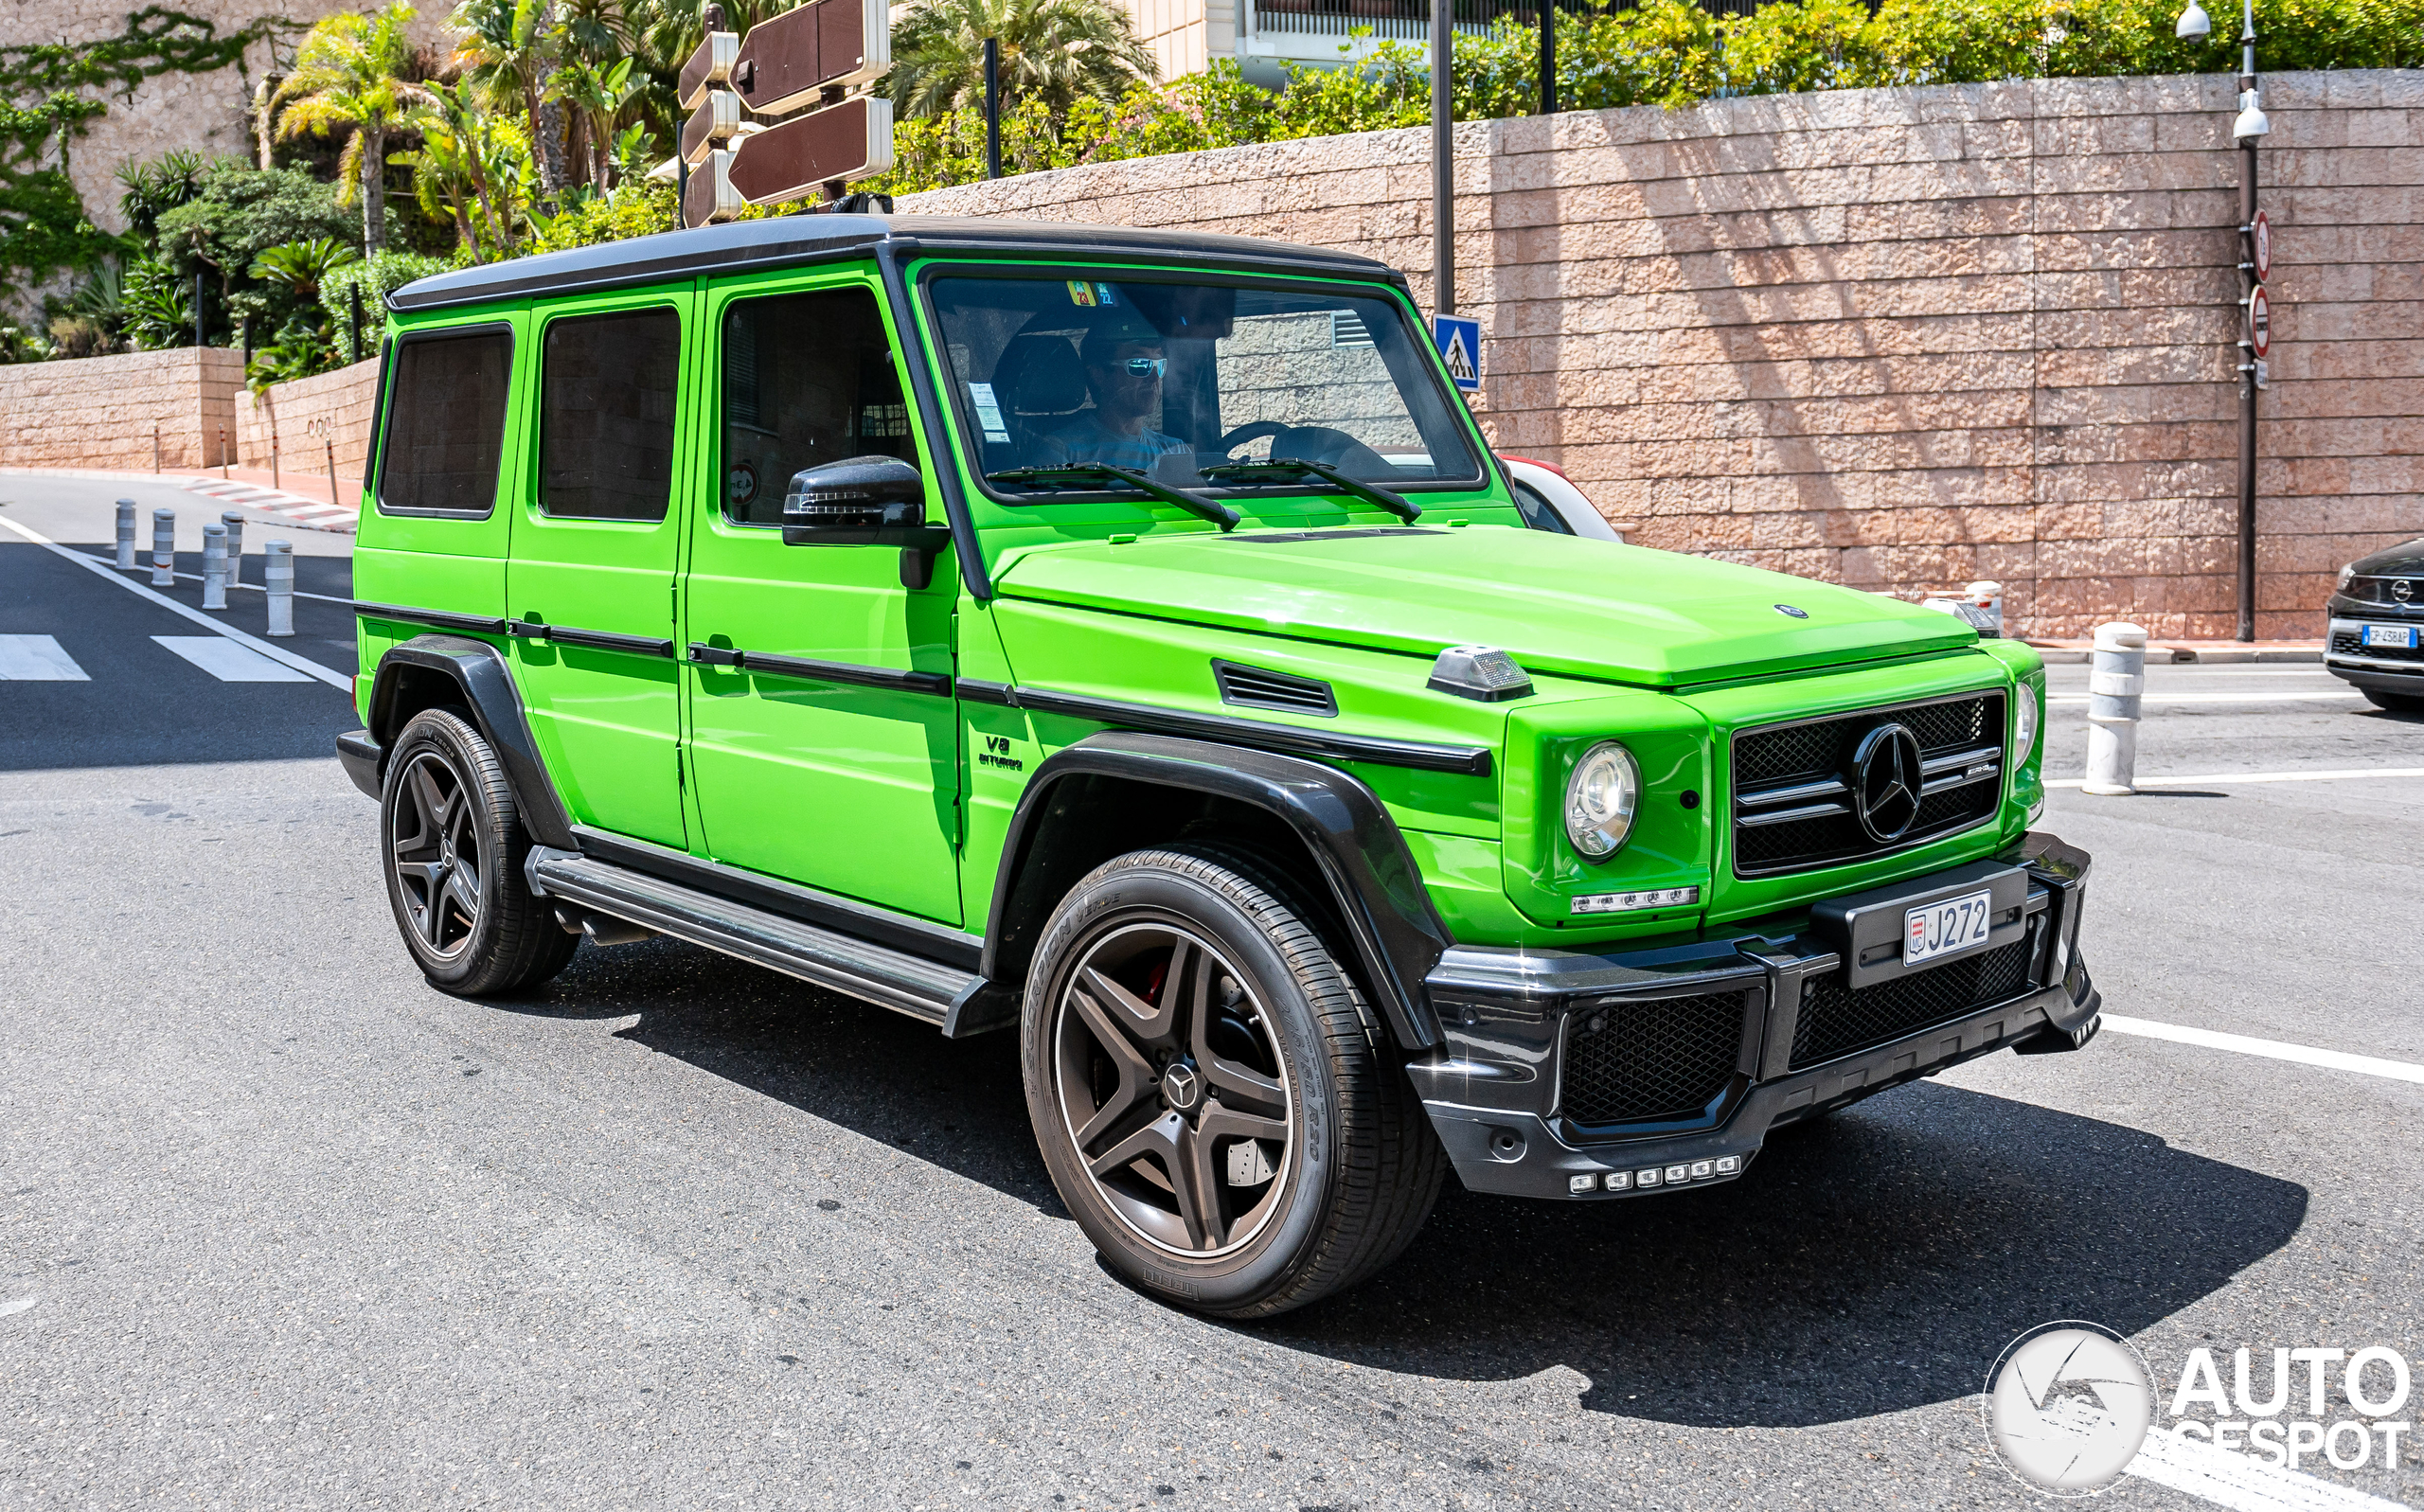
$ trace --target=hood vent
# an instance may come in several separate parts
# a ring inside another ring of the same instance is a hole
[[[1217,660],[1212,665],[1222,702],[1232,705],[1335,718],[1337,708],[1331,685],[1318,680]]]

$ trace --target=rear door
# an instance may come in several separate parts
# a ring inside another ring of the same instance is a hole
[[[686,848],[679,753],[680,686],[673,637],[681,513],[673,506],[695,464],[686,454],[684,343],[696,294],[686,289],[554,303],[532,311],[530,436],[506,578],[516,669],[540,745],[576,823]]]
[[[900,456],[933,474],[913,433],[899,350],[875,281],[863,274],[826,273],[709,290],[702,315],[717,346],[702,431],[714,438],[717,494],[697,507],[686,575],[692,781],[706,850],[714,859],[938,921],[958,924],[958,726],[951,686],[956,574],[950,552],[940,554],[928,587],[903,588],[898,547],[785,545],[780,516],[789,478],[804,468],[866,454]]]

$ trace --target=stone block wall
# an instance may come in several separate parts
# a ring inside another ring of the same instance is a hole
[[[239,460],[247,467],[269,468],[275,440],[281,470],[326,476],[330,449],[321,433],[332,443],[337,472],[358,478],[368,451],[380,363],[375,357],[340,369],[275,385],[240,399]]]
[[[2236,624],[2237,180],[2228,79],[2041,80],[1755,98],[1670,112],[1651,107],[1459,125],[1455,171],[1458,305],[1483,323],[1485,383],[1475,408],[1500,449],[1559,463],[1635,540],[1908,596],[1985,577],[2005,583],[2007,614],[2032,634],[2074,635],[2107,618],[2134,617],[2161,636],[2229,636]],[[2259,636],[2317,635],[2330,576],[2349,557],[2424,530],[2424,74],[2386,71],[2272,76],[2262,199],[2274,229],[2272,382],[2259,418]],[[1233,232],[1355,250],[1400,267],[1428,305],[1432,256],[1428,131],[1416,129],[1071,169],[908,197],[901,212],[1004,215]]]
[[[169,470],[211,467],[237,460],[237,395],[241,387],[241,354],[228,348],[187,348],[0,366],[0,466],[98,468],[151,471],[157,431],[157,466]]]

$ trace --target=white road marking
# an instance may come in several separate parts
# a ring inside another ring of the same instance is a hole
[[[88,675],[60,645],[54,637],[46,634],[0,634],[0,681],[91,681]]]
[[[2114,1032],[2415,1083],[2424,1085],[2424,1065],[2415,1063],[2310,1047],[2289,1042],[2183,1026],[2105,1013],[2101,1024]]]
[[[2424,767],[2411,768],[2351,769],[2259,773],[2230,773],[2197,775],[2133,778],[2135,787],[2173,787],[2417,777],[2424,777]],[[2078,789],[2085,779],[2056,779],[2044,783],[2047,788]]]
[[[351,697],[354,689],[352,678],[213,619],[206,614],[157,593],[120,575],[112,566],[53,542],[20,522],[0,515],[0,525],[25,539],[89,570],[149,601],[239,644],[326,684]]]
[[[2220,692],[2200,693],[2166,693],[2148,692],[2143,695],[2143,703],[2228,703],[2301,702],[2319,700],[2360,699],[2363,696],[2355,690],[2318,690],[2311,691]],[[2087,704],[2090,701],[2088,694],[2049,696],[2048,704]]]
[[[294,597],[350,606],[355,601],[348,597],[327,596],[296,590]],[[267,592],[265,585],[234,581],[228,585],[231,592]],[[177,572],[172,575],[176,579],[200,583],[205,579],[201,574]],[[111,563],[111,559],[92,553],[82,553],[93,560],[106,565]]]
[[[307,675],[220,636],[153,636],[152,641],[224,683],[294,683],[311,681]]]
[[[2408,1512],[2403,1505],[2308,1474],[2271,1465],[2254,1456],[2175,1436],[2157,1426],[2149,1434],[2126,1472],[2237,1512]]]

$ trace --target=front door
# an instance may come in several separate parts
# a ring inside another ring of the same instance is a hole
[[[686,571],[685,638],[690,691],[691,770],[704,845],[713,859],[948,924],[959,924],[957,720],[949,684],[956,571],[944,552],[927,588],[904,589],[897,547],[784,545],[779,526],[788,481],[802,469],[860,454],[891,454],[926,468],[911,428],[897,345],[873,284],[861,276],[825,277],[710,292],[704,313],[718,341],[711,395],[718,494],[697,507]]]
[[[511,542],[506,582],[516,670],[541,749],[576,822],[676,847],[686,846],[678,761],[680,701],[674,596],[680,523],[674,480],[690,475],[680,422],[684,326],[695,297],[686,290],[674,294],[594,299],[546,309],[536,334],[535,443]]]

